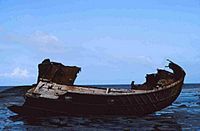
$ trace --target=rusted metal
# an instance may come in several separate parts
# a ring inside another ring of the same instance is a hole
[[[178,65],[172,62],[169,63],[169,67],[174,71],[170,72],[165,70],[160,70],[155,74],[147,75],[146,80],[143,84],[135,85],[133,81],[131,85],[133,87],[130,89],[101,88],[88,86],[82,86],[72,85],[75,79],[77,74],[81,69],[78,67],[71,67],[65,66],[59,63],[50,62],[49,60],[45,60],[42,64],[39,65],[39,69],[38,84],[31,89],[27,91],[26,95],[26,100],[23,106],[12,106],[8,108],[20,114],[31,114],[41,112],[39,113],[51,115],[55,114],[66,115],[142,115],[154,112],[162,109],[168,106],[177,98],[181,91],[184,80],[185,74],[184,70]],[[70,69],[72,73],[67,73]],[[62,72],[63,76],[58,74]],[[72,81],[69,79],[73,79]]]
[[[78,73],[80,72],[81,68],[76,66],[64,66],[63,64],[55,62],[51,62],[49,59],[45,59],[42,63],[38,65],[39,73],[38,78],[38,82],[36,83],[39,83],[39,81],[44,79],[58,84],[69,85],[73,85]]]

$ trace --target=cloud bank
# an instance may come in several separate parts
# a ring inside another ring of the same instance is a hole
[[[3,41],[1,46],[0,44],[0,47],[6,47],[7,44],[5,45],[3,44],[7,43],[9,43],[9,47],[10,46],[16,47],[18,43],[18,46],[23,46],[28,48],[32,48],[38,50],[42,52],[54,53],[58,53],[63,51],[63,47],[64,47],[63,43],[54,35],[45,32],[39,31],[35,31],[29,34],[24,35],[16,34],[9,32],[10,33],[4,32],[4,33],[0,38],[6,43],[3,43]]]
[[[24,69],[22,68],[17,67],[15,68],[10,72],[8,72],[0,73],[1,78],[2,77],[10,78],[25,79],[30,77],[30,75],[27,69]]]

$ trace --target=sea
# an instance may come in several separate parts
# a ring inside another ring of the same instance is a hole
[[[186,130],[200,131],[200,84],[185,84],[180,95],[179,96],[176,101],[166,108],[151,114],[140,117],[130,116],[98,116],[89,116],[85,117],[71,116],[36,117],[31,117],[19,116],[6,108],[11,104],[23,104],[24,100],[23,96],[27,89],[28,88],[22,87],[13,87],[9,86],[5,87],[0,87],[0,130],[4,131],[56,131],[54,130],[63,131],[108,131],[112,130],[117,131],[151,131],[179,131]],[[125,88],[130,88],[130,85],[104,85],[104,87]]]

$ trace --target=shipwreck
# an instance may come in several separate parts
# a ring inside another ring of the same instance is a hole
[[[66,66],[60,63],[52,62],[48,59],[46,59],[38,66],[39,72],[37,83],[30,89],[26,92],[25,97],[25,101],[23,105],[14,105],[7,107],[12,111],[20,115],[131,115],[136,116],[143,115],[155,112],[160,110],[168,106],[174,102],[179,95],[181,91],[184,80],[185,74],[184,70],[178,65],[171,61],[169,61],[168,67],[173,71],[158,69],[156,74],[146,74],[146,81],[142,84],[135,85],[133,81],[130,89],[102,88],[90,86],[74,85],[74,82],[77,76],[81,69],[80,67],[72,66]]]

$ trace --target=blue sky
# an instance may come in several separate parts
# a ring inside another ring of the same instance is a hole
[[[167,64],[166,59],[168,58],[181,65],[187,71],[186,83],[199,83],[200,81],[200,2],[199,0],[138,0],[125,0],[121,1],[111,0],[54,0],[0,0],[0,85],[14,85],[31,84],[36,82],[37,74],[37,64],[41,62],[44,58],[50,58],[51,60],[61,62],[66,65],[76,65],[83,68],[76,82],[78,84],[94,84],[131,83],[132,79],[141,84],[145,79],[145,74],[155,72],[157,68],[162,68]]]

